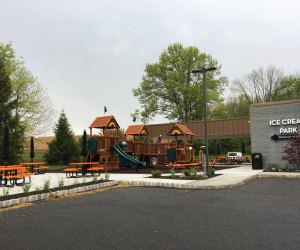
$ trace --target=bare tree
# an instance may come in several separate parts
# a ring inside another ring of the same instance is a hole
[[[233,83],[233,90],[237,91],[238,93],[243,95],[249,103],[269,102],[276,99],[278,89],[281,82],[284,76],[284,74],[282,70],[272,65],[270,65],[265,69],[261,67],[256,70],[254,70],[250,73],[245,76],[243,80],[235,80]]]

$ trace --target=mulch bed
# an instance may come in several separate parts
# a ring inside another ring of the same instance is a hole
[[[160,179],[164,179],[181,180],[204,180],[216,177],[222,175],[220,174],[214,174],[216,175],[206,177],[202,176],[190,177],[192,176],[187,177],[183,177],[178,175],[174,176],[174,177],[170,175],[166,176],[154,177],[150,176],[152,177],[148,177],[146,178]]]
[[[27,197],[32,195],[36,195],[40,194],[53,192],[58,191],[66,190],[78,187],[87,186],[96,184],[103,183],[111,181],[112,180],[100,180],[96,181],[93,181],[84,183],[80,183],[71,185],[65,186],[62,188],[56,187],[58,188],[52,188],[48,191],[42,191],[44,190],[38,191],[33,191],[26,193],[19,193],[6,196],[0,196],[0,201],[1,201],[20,198]]]

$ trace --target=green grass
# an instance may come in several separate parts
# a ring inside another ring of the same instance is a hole
[[[70,166],[66,165],[49,165],[49,167],[48,171],[59,170],[61,170]]]
[[[35,162],[41,162],[45,161],[44,156],[46,152],[44,151],[35,151],[34,163]],[[24,152],[23,152],[22,156],[22,160],[20,161],[25,162],[30,162],[31,160],[30,155],[30,151],[26,151]]]
[[[35,162],[45,162],[45,158],[44,157],[46,152],[44,151],[35,151],[34,163]],[[69,166],[65,165],[49,165],[49,169],[47,169],[51,171],[57,170],[61,170]],[[23,153],[21,162],[29,162],[31,161],[30,157],[30,153],[31,152],[27,151]]]

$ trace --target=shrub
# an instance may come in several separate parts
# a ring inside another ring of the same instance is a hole
[[[31,183],[25,183],[27,184],[23,184],[22,187],[24,193],[28,193],[32,185]]]
[[[109,172],[105,171],[105,179],[106,181],[109,180],[110,175]]]
[[[196,177],[197,175],[197,169],[193,168],[191,168],[190,171],[190,176],[192,177]]]
[[[288,143],[284,148],[283,153],[284,151],[284,156],[281,158],[284,160],[288,161],[289,164],[295,164],[299,169],[300,165],[300,136],[295,136],[297,137],[290,138]]]
[[[186,177],[192,176],[191,175],[191,170],[187,169],[184,169],[184,171],[183,169],[181,173]]]
[[[215,169],[211,167],[208,169],[208,175],[213,176],[215,175]]]
[[[162,173],[161,172],[160,170],[153,170],[151,173],[153,178],[160,177]]]
[[[42,187],[43,191],[49,191],[50,189],[50,178],[46,179],[44,179],[43,182],[43,189]]]
[[[60,189],[64,187],[64,178],[62,177],[61,176],[58,180],[58,186]]]
[[[176,173],[176,172],[173,167],[172,169],[171,167],[170,172],[172,177],[175,177]]]
[[[10,192],[9,188],[3,188],[2,193],[3,191],[3,196],[8,196],[9,194],[9,190]]]
[[[280,164],[271,162],[267,164],[266,170],[271,171],[278,171],[279,169],[279,165]]]
[[[97,180],[97,176],[94,176],[93,179],[94,182],[98,181]]]

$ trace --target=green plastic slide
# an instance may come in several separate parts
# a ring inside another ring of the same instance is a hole
[[[120,167],[130,167],[134,169],[138,169],[138,168],[146,165],[145,163],[137,160],[133,158],[124,152],[124,151],[121,147],[117,146],[111,146],[111,149],[115,151],[119,154],[120,158]]]

